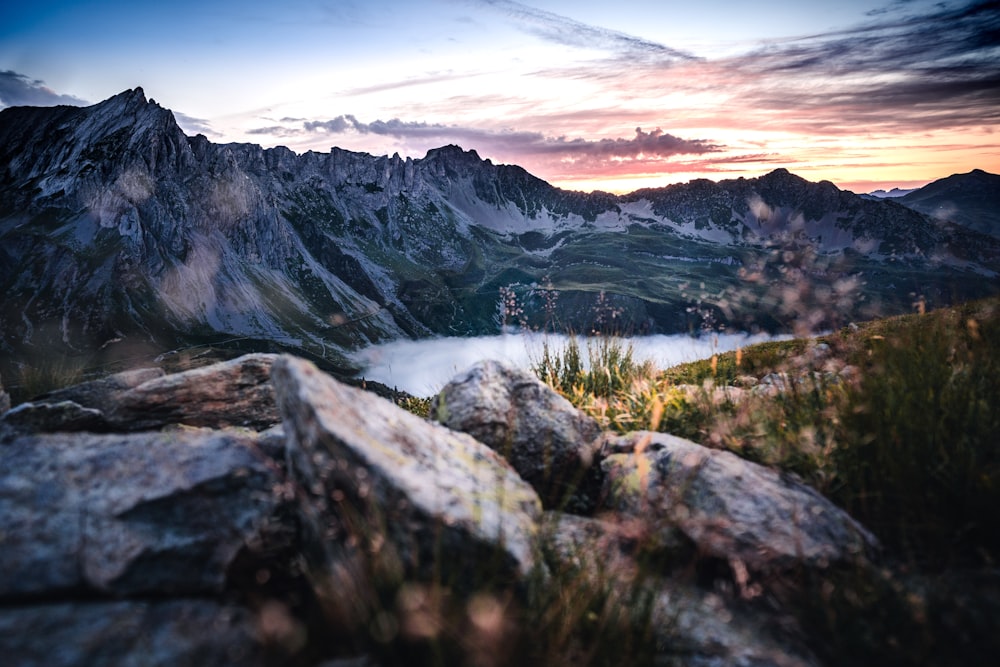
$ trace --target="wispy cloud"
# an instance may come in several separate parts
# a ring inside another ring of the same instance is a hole
[[[543,39],[560,45],[587,48],[598,48],[632,56],[648,56],[662,61],[683,60],[697,60],[696,55],[636,36],[584,23],[565,16],[532,7],[510,0],[478,0],[478,4],[484,5],[500,12],[510,19],[520,29]]]
[[[629,178],[674,174],[743,174],[781,162],[793,168],[839,175],[851,169],[899,173],[918,150],[926,171],[944,169],[974,149],[987,156],[990,129],[1000,134],[1000,3],[996,0],[945,0],[932,6],[927,1],[887,0],[883,11],[870,12],[861,24],[842,29],[758,43],[739,54],[704,58],[647,39],[588,24],[510,0],[463,0],[546,42],[566,46],[568,57],[519,68],[514,86],[469,86],[457,94],[437,85],[466,76],[489,77],[490,72],[456,74],[442,67],[340,92],[343,98],[392,91],[387,108],[375,108],[370,99],[350,101],[357,115],[266,120],[251,135],[293,138],[289,145],[315,148],[332,136],[335,143],[349,148],[418,156],[430,148],[453,142],[497,161],[517,163],[548,180],[598,182],[602,176]],[[368,122],[360,118],[396,117]]]
[[[13,106],[50,106],[61,105],[84,106],[89,104],[89,102],[70,95],[60,94],[47,87],[44,82],[10,70],[0,71],[0,107]]]
[[[350,89],[342,91],[340,95],[352,96],[391,91],[420,86],[464,79],[474,76],[467,73],[447,73],[430,74],[426,76],[410,78]]]
[[[220,133],[215,130],[209,121],[191,116],[173,110],[173,114],[177,123],[185,132],[197,134],[199,133],[209,136],[220,136]]]
[[[950,127],[1000,123],[1000,2],[989,0],[961,4],[941,3],[935,12],[921,15],[891,13],[872,23],[841,31],[773,44],[751,53],[716,64],[731,79],[741,83],[735,94],[748,108],[781,112],[780,123],[794,122],[800,129],[856,131],[861,127],[918,131]]]

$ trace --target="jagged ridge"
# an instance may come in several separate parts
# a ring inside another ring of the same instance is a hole
[[[379,157],[339,149],[298,155],[283,147],[268,149],[249,144],[214,145],[203,136],[185,137],[171,114],[137,88],[90,107],[8,108],[0,113],[0,287],[5,294],[0,312],[3,351],[14,359],[38,350],[83,354],[108,347],[148,353],[194,342],[236,337],[262,340],[343,365],[342,351],[389,338],[496,331],[498,288],[514,285],[531,310],[531,286],[546,277],[563,295],[557,315],[563,326],[581,328],[602,315],[593,309],[606,306],[630,330],[675,331],[697,326],[689,311],[694,305],[742,323],[742,313],[719,307],[722,292],[739,281],[739,269],[767,262],[776,244],[810,248],[839,262],[833,278],[861,274],[869,303],[891,310],[911,301],[910,291],[945,300],[983,293],[998,267],[998,242],[955,227],[945,226],[894,202],[870,202],[827,183],[811,183],[780,169],[758,179],[703,181],[622,195],[561,191],[516,166],[496,165],[454,145],[432,150],[422,159]],[[772,325],[782,325],[764,302],[757,301],[753,313]]]

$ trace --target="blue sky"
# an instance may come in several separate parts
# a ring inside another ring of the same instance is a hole
[[[201,132],[216,142],[245,141],[301,151],[339,148],[420,157],[430,148],[453,142],[498,162],[515,163],[562,187],[622,191],[704,177],[757,176],[781,165],[811,180],[827,179],[856,190],[913,185],[974,168],[1000,172],[1000,2],[746,0],[739,2],[500,0],[213,2],[55,2],[36,0],[0,8],[0,105],[89,104],[136,86],[174,113],[188,134]]]

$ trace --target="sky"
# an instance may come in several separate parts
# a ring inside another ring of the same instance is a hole
[[[1000,174],[1000,2],[977,0],[523,0],[349,0],[261,2],[257,0],[85,1],[34,0],[0,6],[0,106],[95,103],[136,86],[174,114],[183,130],[220,143],[243,142],[325,152],[334,146],[353,151],[420,158],[431,148],[454,143],[496,163],[517,164],[558,187],[623,192],[704,178],[757,177],[781,166],[812,181],[827,180],[852,191],[918,187],[938,178],[979,168]]]

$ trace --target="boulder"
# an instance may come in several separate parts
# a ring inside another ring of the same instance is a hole
[[[605,474],[604,501],[606,508],[634,516],[647,518],[651,526],[672,536],[679,529],[706,555],[730,561],[734,566],[760,572],[781,570],[799,565],[822,567],[837,563],[858,563],[874,553],[878,546],[876,538],[857,522],[810,487],[787,476],[724,451],[709,449],[678,437],[652,432],[638,432],[609,439],[604,448],[608,455],[601,464]]]
[[[186,665],[212,667],[220,665],[240,665],[253,666],[269,664],[254,615],[245,609],[204,599],[183,599],[151,601],[79,601],[0,607],[0,651],[4,664],[13,667],[141,667]]]
[[[118,393],[138,386],[150,380],[163,377],[165,373],[162,369],[153,367],[135,369],[117,373],[95,380],[81,383],[46,393],[31,399],[33,403],[56,403],[64,401],[71,401],[87,408],[102,410],[107,409]]]
[[[416,417],[384,399],[336,381],[305,360],[283,356],[274,363],[272,376],[288,439],[289,465],[293,479],[309,495],[315,530],[328,550],[319,566],[333,580],[357,587],[356,577],[337,574],[349,570],[378,568],[389,580],[410,579],[435,582],[457,589],[471,589],[482,584],[517,582],[535,566],[534,541],[541,509],[537,494],[499,455],[469,436]],[[372,563],[358,565],[358,559],[370,556]],[[484,574],[494,581],[482,582]]]
[[[170,424],[182,424],[215,428],[239,426],[262,430],[279,423],[280,419],[270,381],[270,368],[277,355],[265,354],[249,354],[229,361],[148,380],[132,388],[116,393],[111,404],[105,411],[106,420],[116,429],[126,431],[138,431],[155,429]]]
[[[590,498],[600,485],[592,473],[601,429],[596,421],[575,408],[565,399],[531,373],[493,361],[485,361],[475,365],[449,382],[433,400],[430,415],[449,428],[467,433],[507,458],[522,477],[535,487],[547,507],[585,512],[592,508]]]
[[[52,598],[64,594],[109,594],[113,595],[217,593],[226,585],[227,570],[241,552],[254,549],[254,544],[291,540],[291,532],[274,521],[285,501],[273,491],[282,482],[274,467],[257,448],[253,438],[223,432],[179,431],[123,435],[67,434],[17,436],[0,449],[0,516],[4,517],[0,539],[0,599]]]
[[[739,596],[697,586],[684,562],[672,569],[674,558],[666,555],[661,544],[636,521],[608,521],[553,512],[546,514],[543,531],[547,561],[554,580],[566,598],[596,595],[603,602],[601,612],[609,619],[628,618],[634,626],[616,629],[618,633],[647,638],[650,662],[657,665],[696,666],[758,665],[805,666],[819,664],[808,648],[788,635],[788,617],[771,608],[750,604]]]
[[[100,410],[85,407],[71,400],[63,400],[56,402],[26,402],[19,405],[0,416],[0,420],[14,432],[31,433],[48,433],[85,431],[100,432],[109,430],[109,425]]]

